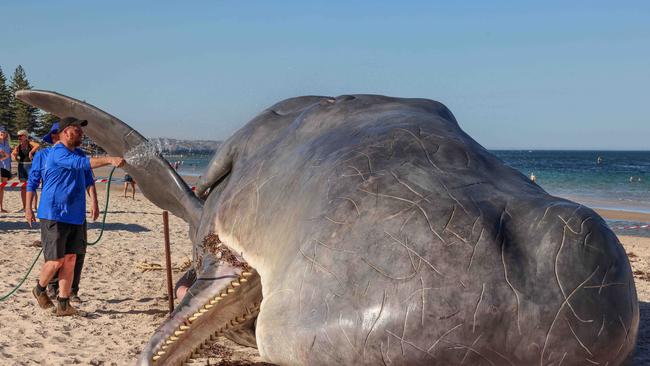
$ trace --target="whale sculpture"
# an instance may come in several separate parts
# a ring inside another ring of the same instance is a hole
[[[311,96],[288,99],[266,109],[222,144],[200,180],[195,196],[167,162],[156,153],[126,167],[149,200],[189,222],[197,279],[171,318],[156,331],[137,362],[141,365],[179,365],[196,356],[219,335],[225,335],[240,343],[257,347],[263,359],[282,365],[380,364],[469,365],[620,365],[631,360],[640,319],[633,275],[624,249],[602,219],[587,207],[550,195],[514,169],[506,166],[460,129],[452,113],[441,103],[424,99],[404,99],[373,95],[347,95],[334,98]],[[85,132],[111,155],[124,155],[147,144],[142,136],[120,120],[84,102],[48,91],[19,91],[17,98],[59,116],[72,116],[90,121]]]

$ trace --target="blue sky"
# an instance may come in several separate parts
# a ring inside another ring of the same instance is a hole
[[[189,2],[135,1],[92,2],[88,1],[4,1],[0,6],[0,66],[8,78],[19,63],[23,66],[34,88],[52,90],[85,100],[121,118],[147,136],[160,137],[224,139],[266,107],[282,99],[300,95],[331,95],[367,93],[436,99],[449,106],[464,130],[486,148],[650,149],[650,1],[549,1],[536,3],[516,1],[465,2],[411,1],[265,1],[193,1]]]

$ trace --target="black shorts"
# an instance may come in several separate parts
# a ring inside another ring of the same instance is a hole
[[[28,179],[29,171],[31,167],[31,164],[27,164],[22,163],[18,164],[18,176],[20,181],[27,181]]]
[[[10,171],[6,169],[2,168],[0,168],[0,177],[3,178],[11,179],[12,177],[12,175]]]
[[[86,231],[86,222],[80,225],[76,225],[43,219],[41,219],[40,228],[41,226],[41,238],[44,255],[46,261],[61,259],[67,254],[85,254],[87,242]]]
[[[124,178],[124,182],[127,183],[133,183],[134,181],[132,177],[130,175],[126,174],[125,174]]]

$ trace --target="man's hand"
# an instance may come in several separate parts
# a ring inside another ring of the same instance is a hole
[[[91,217],[93,221],[96,221],[99,216],[99,208],[97,203],[96,200],[91,205],[91,209],[90,211]]]
[[[120,167],[122,167],[125,163],[125,159],[124,159],[121,157],[112,157],[111,160],[111,165],[112,165],[119,168]]]
[[[26,206],[25,211],[25,217],[31,229],[32,226],[32,223],[37,221],[36,220],[32,209],[30,206]]]

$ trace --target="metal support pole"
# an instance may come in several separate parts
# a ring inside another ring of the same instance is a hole
[[[172,281],[171,262],[170,248],[169,231],[169,226],[168,211],[163,211],[164,240],[166,265],[167,283],[168,291],[169,309],[171,315],[174,309],[174,298]]]

